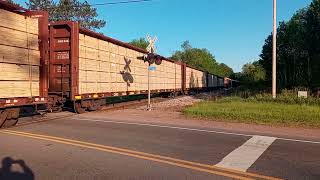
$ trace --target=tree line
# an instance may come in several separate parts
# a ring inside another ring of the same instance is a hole
[[[223,77],[228,77],[232,75],[234,71],[230,67],[223,63],[218,63],[213,55],[208,50],[204,48],[200,49],[201,48],[195,48],[190,45],[189,41],[186,41],[182,43],[181,47],[182,49],[175,52],[174,51],[173,55],[169,58],[176,61],[181,61],[191,66],[210,73],[213,74]]]
[[[27,8],[31,10],[43,10],[48,12],[49,16],[49,21],[52,22],[62,20],[69,21],[75,21],[79,23],[81,27],[89,29],[98,29],[103,28],[106,24],[106,20],[101,20],[97,18],[98,16],[97,9],[93,7],[86,1],[82,2],[78,0],[61,0],[57,1],[49,0],[30,0],[26,2]],[[13,1],[14,0],[7,0],[14,4],[21,6]]]
[[[184,41],[181,46],[181,50],[179,50],[175,51],[169,59],[171,59],[175,61],[181,61],[195,68],[223,77],[229,77],[234,73],[232,68],[223,63],[218,63],[215,58],[207,49],[203,48],[201,49],[192,47],[189,41]],[[138,38],[140,39],[135,39],[130,42],[129,44],[145,49],[148,45],[148,43],[145,38]]]
[[[291,89],[297,87],[305,87],[311,89],[320,88],[320,0],[313,0],[309,6],[296,12],[289,21],[280,23],[277,29],[277,83],[279,89]],[[272,34],[267,37],[263,46],[261,55],[259,60],[253,63],[249,63],[244,66],[242,73],[234,75],[246,82],[264,82],[266,86],[270,86],[272,79]]]

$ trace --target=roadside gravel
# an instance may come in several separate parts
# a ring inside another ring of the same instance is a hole
[[[182,108],[186,106],[190,106],[198,102],[203,101],[203,99],[195,96],[183,96],[181,97],[180,97],[169,99],[166,101],[155,103],[151,103],[151,105],[152,109],[161,110],[169,110],[178,111],[182,109]],[[137,108],[139,110],[144,110],[148,107],[146,106],[142,106]]]

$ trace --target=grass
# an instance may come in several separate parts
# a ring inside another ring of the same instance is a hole
[[[198,103],[193,106],[185,108],[184,111],[185,114],[194,117],[217,120],[232,122],[252,123],[257,124],[280,125],[287,126],[320,128],[320,106],[315,105],[295,104],[288,104],[273,102],[264,102],[245,99],[235,97],[231,98],[224,98],[214,102],[208,101]]]

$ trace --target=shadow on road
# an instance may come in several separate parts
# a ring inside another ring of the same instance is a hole
[[[9,157],[6,157],[2,159],[2,166],[0,169],[0,180],[34,180],[34,174],[31,169],[27,166],[23,160],[13,160],[13,159]],[[13,165],[17,165],[21,167],[22,171],[23,172],[13,171],[12,172],[12,167]]]

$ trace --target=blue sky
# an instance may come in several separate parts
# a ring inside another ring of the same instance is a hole
[[[193,47],[206,48],[215,56],[218,62],[222,62],[230,66],[236,71],[240,71],[243,64],[257,60],[261,51],[265,38],[271,33],[272,27],[272,0],[154,0],[150,2],[102,6],[97,6],[99,18],[107,20],[107,26],[99,31],[103,32],[106,35],[127,42],[133,39],[146,36],[146,34],[155,35],[159,38],[157,43],[158,53],[169,57],[174,51],[179,49],[182,42],[188,39]],[[310,4],[311,0],[278,0],[278,21],[288,20],[299,9],[305,7]],[[120,0],[88,0],[90,4],[99,3],[122,1]],[[15,2],[24,2],[23,0],[19,0]]]

